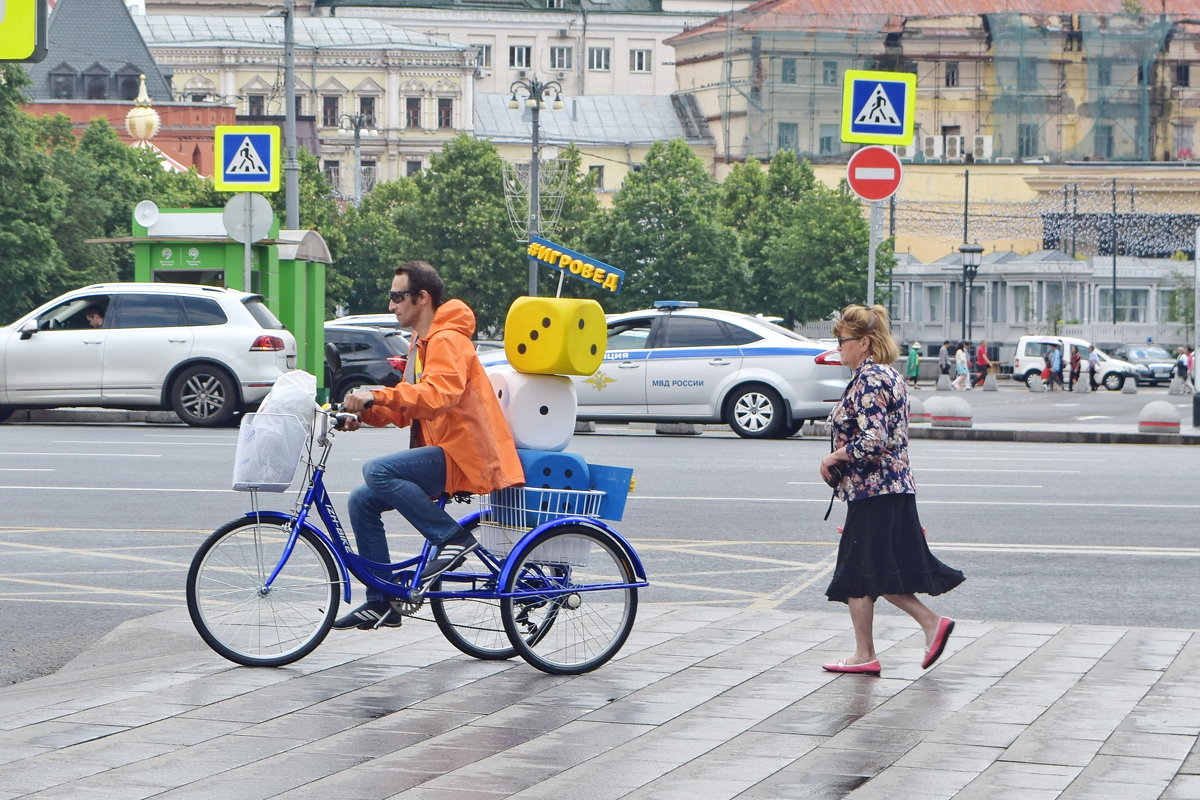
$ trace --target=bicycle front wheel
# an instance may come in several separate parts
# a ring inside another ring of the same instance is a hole
[[[245,666],[278,666],[294,662],[311,652],[328,633],[338,610],[340,581],[334,558],[320,538],[307,529],[300,532],[293,551],[272,585],[266,589],[265,583],[281,557],[289,536],[287,525],[247,517],[231,522],[216,531],[204,542],[192,560],[186,587],[188,610],[194,625],[205,642],[223,657]]]
[[[500,607],[502,619],[512,645],[527,662],[546,673],[568,675],[592,671],[611,659],[622,647],[633,626],[637,608],[637,588],[629,585],[637,581],[632,564],[619,544],[610,535],[585,525],[569,524],[543,532],[529,546],[510,558],[516,558],[502,592]]]

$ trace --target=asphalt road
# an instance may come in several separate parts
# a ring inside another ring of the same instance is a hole
[[[1190,601],[1200,551],[1195,484],[1200,448],[1185,446],[1049,444],[916,440],[911,445],[922,517],[934,552],[969,576],[964,586],[932,602],[940,612],[967,618],[1199,628],[1200,613]],[[236,431],[148,425],[21,425],[0,425],[0,648],[0,683],[15,682],[53,671],[125,619],[184,605],[182,585],[192,553],[209,531],[249,509],[249,496],[228,490]],[[823,593],[833,561],[842,507],[823,522],[828,493],[815,471],[828,440],[747,441],[720,430],[693,437],[658,437],[649,430],[602,426],[598,434],[576,435],[571,448],[593,462],[634,466],[638,483],[619,528],[636,543],[653,581],[642,602],[721,604],[748,608],[829,609]],[[1065,425],[1100,412],[1135,422],[1137,411],[1154,394],[1064,397],[1009,391],[969,394],[980,420],[983,414],[1060,415]],[[340,507],[358,479],[361,461],[404,445],[406,434],[392,430],[366,430],[339,437],[328,482]],[[419,545],[397,515],[393,553]],[[291,495],[263,495],[263,507],[290,506]]]

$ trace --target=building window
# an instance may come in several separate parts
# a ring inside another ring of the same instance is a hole
[[[359,97],[359,114],[363,116],[366,120],[368,127],[374,127],[374,123],[376,118],[376,98],[372,96]]]
[[[823,85],[831,86],[835,86],[839,84],[838,65],[837,61],[824,61],[822,67],[822,81]]]
[[[785,58],[781,60],[781,65],[780,82],[786,84],[797,84],[797,66],[796,59],[792,58]]]
[[[651,71],[651,51],[647,49],[634,49],[630,51],[630,71],[636,73],[646,73]]]
[[[1018,134],[1018,158],[1032,158],[1038,156],[1040,151],[1038,125],[1035,123],[1023,123],[1019,125]]]
[[[482,67],[492,67],[492,45],[487,44],[485,45],[477,45],[478,53],[478,65]]]
[[[438,114],[437,116],[439,129],[449,129],[453,127],[453,100],[449,98],[438,98]]]
[[[107,98],[108,94],[108,85],[109,81],[107,75],[98,75],[94,74],[85,76],[85,97],[89,100],[102,100]]]
[[[340,161],[336,160],[325,160],[323,164],[323,172],[326,179],[333,189],[337,190],[340,185]]]
[[[1184,63],[1175,64],[1175,85],[1181,87],[1190,87],[1190,64]]]
[[[1149,289],[1118,289],[1116,295],[1116,306],[1117,322],[1124,322],[1143,323],[1148,321]],[[1098,293],[1099,315],[1099,322],[1112,322],[1113,313],[1112,288],[1100,288]]]
[[[1194,151],[1192,146],[1194,141],[1194,125],[1190,123],[1176,123],[1173,132],[1173,140],[1175,157],[1181,160],[1191,160],[1194,156]]]
[[[573,48],[568,46],[555,46],[550,48],[550,68],[554,70],[568,70],[572,69],[573,57]]]
[[[798,151],[798,123],[778,123],[777,146],[777,151]]]
[[[1106,159],[1111,159],[1113,156],[1114,145],[1113,138],[1113,126],[1109,125],[1096,125],[1094,128],[1094,155],[1099,158]]]
[[[364,194],[372,190],[376,184],[377,176],[376,162],[373,160],[363,159],[360,164],[361,190]]]
[[[1102,86],[1112,86],[1112,67],[1111,62],[1105,61],[1099,61],[1096,68],[1097,85]]]
[[[1038,89],[1037,72],[1037,65],[1032,59],[1020,60],[1017,65],[1018,75],[1018,88],[1025,91]]]
[[[611,51],[609,47],[592,47],[588,49],[588,69],[592,71],[609,71]]]
[[[247,114],[250,116],[265,116],[265,95],[255,94],[247,95]]]
[[[322,97],[322,123],[324,127],[338,127],[340,112],[340,104],[339,97],[334,95],[327,95]]]
[[[959,62],[947,62],[945,66],[944,80],[945,86],[951,88],[959,86]]]
[[[422,161],[413,159],[411,159],[406,161],[406,177],[412,177],[418,175],[422,169]]]
[[[509,66],[512,68],[529,68],[532,64],[532,47],[527,45],[523,46],[517,45],[509,46]]]
[[[565,7],[565,0],[546,0],[546,7],[550,9],[561,9]]]
[[[73,99],[75,91],[75,74],[51,74],[51,91],[53,99]]]
[[[588,167],[589,176],[593,182],[595,190],[604,191],[604,169],[603,165],[592,165]]]
[[[819,155],[834,155],[838,153],[838,144],[840,137],[840,126],[836,124],[821,124],[819,131]]]
[[[119,76],[119,99],[127,101],[132,101],[137,97],[140,87],[140,82],[138,76],[129,75]]]
[[[944,320],[944,308],[943,287],[939,286],[927,286],[925,289],[925,298],[924,309],[926,313],[925,319],[931,322],[938,322]]]
[[[421,125],[420,121],[421,113],[421,102],[420,98],[414,97],[405,98],[405,125],[409,128],[419,128]]]

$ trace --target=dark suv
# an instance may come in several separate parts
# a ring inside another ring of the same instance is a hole
[[[402,380],[409,342],[402,331],[375,327],[325,324],[326,351],[325,377],[331,401],[340,401],[346,393],[364,385],[392,386]]]

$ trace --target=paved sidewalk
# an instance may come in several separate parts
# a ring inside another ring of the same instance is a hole
[[[547,800],[719,800],[723,798],[935,800],[1200,798],[1200,634],[1187,630],[960,621],[941,661],[926,673],[918,667],[924,641],[908,617],[880,614],[876,626],[883,677],[833,676],[818,666],[853,649],[847,614],[647,605],[619,659],[578,678],[548,676],[521,662],[480,662],[456,652],[430,623],[410,622],[397,631],[333,633],[313,655],[287,668],[239,668],[204,648],[181,610],[129,621],[57,674],[0,689],[0,799],[129,800],[148,798],[341,800],[515,798]]]

